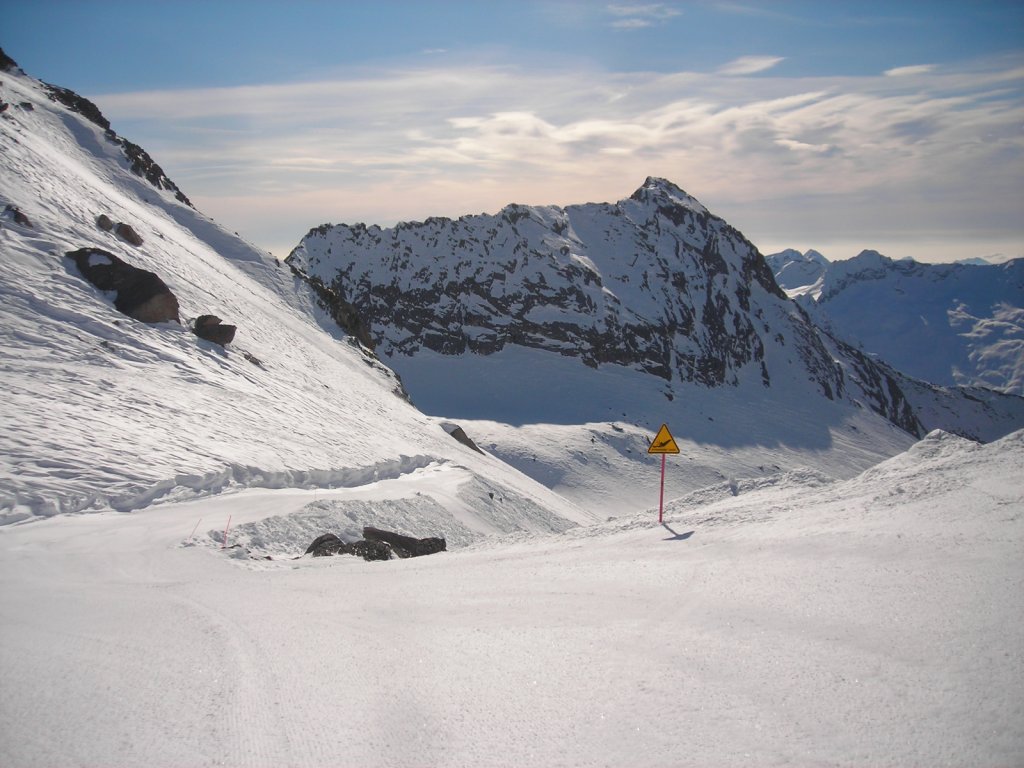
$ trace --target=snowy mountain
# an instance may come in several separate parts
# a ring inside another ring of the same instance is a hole
[[[532,276],[502,270],[486,296],[510,314],[474,309],[479,332],[463,329],[464,353],[447,354],[460,314],[437,297],[446,326],[396,292],[393,301],[416,314],[402,336],[365,321],[332,279],[294,273],[196,211],[148,154],[113,132],[91,102],[28,77],[0,52],[0,680],[0,765],[27,768],[80,765],[384,766],[657,765],[1015,765],[1022,755],[1024,430],[981,444],[938,430],[918,441],[881,414],[899,414],[920,426],[944,418],[960,431],[1006,431],[1010,398],[988,391],[989,402],[910,379],[821,332],[781,295],[740,236],[675,188],[654,179],[622,210],[664,220],[652,251],[621,217],[605,234],[638,245],[633,255],[576,246],[547,256],[535,210],[515,222],[533,234],[512,258],[531,259]],[[386,562],[303,555],[313,536],[358,537],[368,524],[449,541],[444,554]],[[452,438],[454,422],[415,410],[396,376],[360,339],[405,365],[409,387],[444,413],[502,413],[509,421],[461,421],[486,454]],[[667,460],[665,525],[656,523],[657,461],[644,453],[659,422],[670,422],[682,453]],[[643,336],[671,325],[681,334],[665,347]],[[652,290],[661,279],[686,285],[675,297]],[[461,297],[463,272],[449,271],[444,285]],[[629,327],[638,338],[621,351],[613,334]],[[432,332],[417,342],[409,330],[424,322]],[[674,240],[692,264],[675,264]]]
[[[933,384],[983,387],[1017,395],[1024,395],[1024,258],[996,265],[960,264],[924,264],[907,260],[895,261],[873,251],[864,251],[853,259],[830,263],[822,276],[816,301],[801,300],[812,317],[831,332],[907,374]]]
[[[110,509],[129,511],[163,501],[248,487],[315,488],[356,486],[389,478],[412,478],[441,469],[451,480],[443,515],[435,502],[434,516],[450,522],[454,513],[466,537],[529,528],[557,530],[594,518],[495,459],[464,447],[447,434],[452,428],[409,405],[394,374],[317,306],[317,296],[275,259],[230,234],[195,210],[146,153],[115,134],[92,102],[24,75],[11,61],[0,78],[0,207],[5,211],[0,223],[0,390],[0,520],[6,522],[61,513]],[[118,310],[119,294],[90,284],[79,264],[109,265],[116,260],[154,275],[175,296],[174,311],[166,322],[142,323]],[[189,328],[202,315],[214,315],[238,329],[227,346],[198,337]],[[425,536],[434,529],[429,516],[422,520]],[[84,263],[69,257],[86,249]]]
[[[781,252],[766,255],[765,258],[779,286],[792,296],[792,291],[812,286],[821,278],[829,264],[828,260],[818,251],[810,249],[802,253],[794,249],[787,249]]]
[[[742,234],[669,181],[650,177],[632,196],[616,203],[552,207],[508,206],[498,213],[404,223],[388,228],[328,224],[311,230],[286,261],[295,273],[353,307],[381,358],[399,372],[414,401],[427,412],[473,422],[472,431],[488,449],[552,488],[592,504],[597,498],[577,496],[592,472],[589,455],[566,460],[564,445],[583,437],[607,460],[633,424],[646,434],[663,422],[678,425],[681,438],[694,443],[694,488],[723,471],[720,461],[708,462],[709,447],[726,455],[727,473],[752,474],[810,464],[845,477],[895,437],[892,427],[917,437],[934,428],[967,428],[967,435],[992,439],[1024,424],[1024,403],[998,398],[986,411],[970,410],[974,424],[945,422],[927,389],[914,389],[918,402],[908,401],[893,372],[819,331],[774,282],[764,258]],[[564,426],[558,442],[531,426],[539,422]],[[636,488],[601,487],[600,494],[623,500]],[[643,441],[635,436],[627,448],[641,459]],[[950,393],[952,400],[970,400],[962,393]],[[623,420],[616,433],[606,425]]]

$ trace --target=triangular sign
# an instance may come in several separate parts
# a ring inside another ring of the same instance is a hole
[[[648,450],[648,454],[679,454],[680,450],[668,429],[667,425],[663,424],[651,444]]]

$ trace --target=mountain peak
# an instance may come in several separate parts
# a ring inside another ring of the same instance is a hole
[[[642,203],[652,203],[662,206],[669,205],[682,207],[697,213],[708,214],[708,209],[695,198],[667,179],[658,177],[648,176],[643,185],[632,194],[630,199]]]

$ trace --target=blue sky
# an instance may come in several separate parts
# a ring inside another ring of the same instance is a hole
[[[817,248],[833,259],[848,258],[864,247],[927,261],[1024,253],[1024,2],[527,2],[81,2],[34,1],[5,7],[0,44],[32,76],[74,89],[96,102],[121,134],[143,145],[203,211],[283,257],[310,227],[329,221],[380,223],[499,210],[505,203],[564,204],[625,198],[651,174],[676,182],[746,234],[766,253],[786,247]]]

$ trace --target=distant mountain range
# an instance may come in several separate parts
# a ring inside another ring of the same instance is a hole
[[[883,360],[907,374],[935,384],[977,386],[1020,395],[1024,394],[1024,258],[997,264],[974,260],[952,264],[928,264],[905,260],[896,261],[868,249],[851,260],[830,262],[817,252],[788,250],[765,257],[782,287],[800,302],[815,320],[834,335]]]

